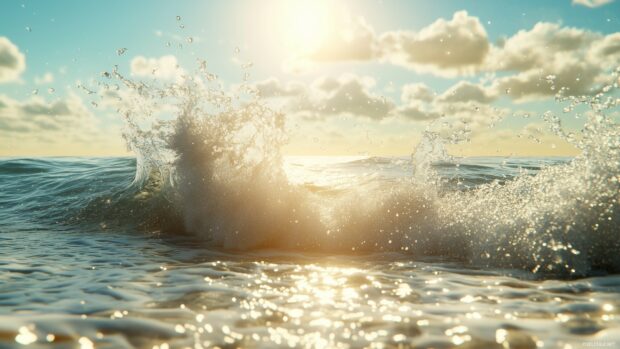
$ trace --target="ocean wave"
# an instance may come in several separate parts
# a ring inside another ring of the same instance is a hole
[[[211,249],[238,250],[274,249],[350,253],[396,251],[414,256],[442,256],[460,259],[472,264],[527,269],[539,273],[570,277],[587,275],[596,270],[620,272],[620,240],[618,235],[620,178],[620,130],[608,111],[617,104],[601,95],[587,101],[593,110],[580,137],[564,135],[557,117],[546,115],[553,128],[582,151],[576,159],[554,158],[545,159],[495,158],[460,159],[447,155],[445,138],[429,129],[411,158],[369,157],[328,162],[295,163],[292,176],[279,150],[286,143],[285,116],[266,107],[250,89],[245,97],[233,95],[207,84],[199,75],[186,77],[182,83],[142,83],[131,81],[116,71],[112,73],[137,99],[120,110],[126,121],[125,138],[136,159],[99,159],[3,160],[0,164],[0,176],[6,178],[1,199],[5,227],[11,220],[57,222],[71,226],[89,224],[104,230],[115,228],[172,234],[191,234]],[[174,117],[157,118],[162,99]]]

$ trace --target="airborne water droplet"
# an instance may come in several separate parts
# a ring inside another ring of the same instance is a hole
[[[177,15],[176,18],[177,21],[180,21],[181,20],[181,16]]]
[[[127,48],[121,48],[117,49],[117,55],[119,55],[119,56],[124,54],[127,50]]]
[[[193,44],[193,38],[192,37],[188,37],[187,40],[187,42],[191,44],[192,42]]]
[[[39,91],[38,89],[34,89],[32,92],[32,95],[37,95]]]
[[[55,89],[51,87],[49,88],[48,89],[48,93],[53,94],[55,91]]]
[[[33,29],[29,26],[26,26],[25,29],[26,31],[31,32],[32,30]]]

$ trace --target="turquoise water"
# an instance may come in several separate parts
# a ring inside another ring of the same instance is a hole
[[[546,232],[529,233],[530,253],[521,253],[523,247],[508,226],[480,226],[479,237],[461,213],[466,210],[454,202],[455,196],[474,212],[480,195],[494,195],[499,206],[507,204],[498,198],[521,181],[531,182],[551,171],[566,171],[573,166],[569,158],[482,158],[460,159],[433,163],[438,188],[431,199],[425,191],[408,192],[404,197],[402,187],[415,187],[410,158],[298,158],[286,158],[284,170],[290,183],[309,203],[320,224],[310,226],[316,236],[313,240],[290,231],[279,233],[281,226],[294,227],[295,222],[262,221],[254,217],[237,217],[240,211],[226,211],[222,218],[246,223],[223,240],[202,231],[189,229],[183,213],[188,204],[164,189],[160,177],[155,176],[141,184],[135,181],[136,160],[132,158],[84,158],[6,159],[0,160],[0,347],[65,348],[201,348],[218,347],[407,348],[573,348],[620,345],[620,279],[616,262],[598,257],[618,252],[616,246],[601,247],[594,241],[607,235],[580,230],[590,236],[551,235],[555,243],[550,250],[563,262],[543,264],[544,250],[535,248],[535,239],[550,241]],[[343,217],[351,207],[366,207],[350,217],[363,217],[364,226],[352,224]],[[255,222],[269,238],[248,240]],[[254,214],[260,217],[263,198],[247,197],[255,206]],[[517,202],[513,211],[501,218],[525,216]],[[218,197],[200,197],[211,201],[236,200],[222,194]],[[587,216],[560,217],[566,222],[588,220]],[[539,191],[520,192],[535,202]],[[606,232],[617,238],[617,228]],[[484,253],[500,255],[483,258]]]

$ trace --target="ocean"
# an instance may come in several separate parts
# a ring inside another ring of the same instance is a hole
[[[215,156],[210,142],[208,154],[181,131],[187,144],[168,143],[177,148],[173,161],[144,152],[136,158],[5,158],[0,160],[0,348],[275,348],[557,348],[620,347],[620,308],[619,183],[617,157],[548,158],[459,158],[439,156],[435,146],[423,147],[411,157],[262,157],[248,166],[229,157]]]

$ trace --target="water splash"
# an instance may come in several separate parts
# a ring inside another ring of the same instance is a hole
[[[127,123],[124,136],[130,149],[137,154],[136,185],[144,187],[155,180],[154,190],[164,196],[184,225],[174,230],[198,234],[208,244],[230,249],[279,248],[346,252],[373,251],[405,251],[414,255],[438,255],[462,259],[476,264],[528,269],[563,276],[585,275],[596,269],[620,271],[620,259],[615,252],[620,248],[617,229],[620,213],[618,206],[620,184],[620,130],[609,112],[619,103],[612,97],[618,83],[604,87],[596,96],[565,96],[567,90],[560,88],[556,100],[573,106],[586,105],[592,109],[580,134],[565,131],[560,117],[548,111],[542,117],[552,131],[582,151],[571,163],[545,168],[535,176],[523,175],[511,181],[497,181],[466,190],[446,191],[434,168],[439,163],[454,164],[443,144],[467,141],[469,133],[444,135],[428,129],[412,157],[414,171],[411,179],[390,182],[370,181],[358,187],[339,192],[317,190],[289,183],[284,171],[280,149],[286,143],[285,116],[265,106],[258,95],[246,81],[236,91],[226,91],[215,74],[207,71],[205,61],[199,62],[198,70],[172,83],[157,80],[135,81],[123,76],[116,67],[111,74],[124,88],[123,107],[118,108]],[[618,70],[611,77],[617,81]]]

